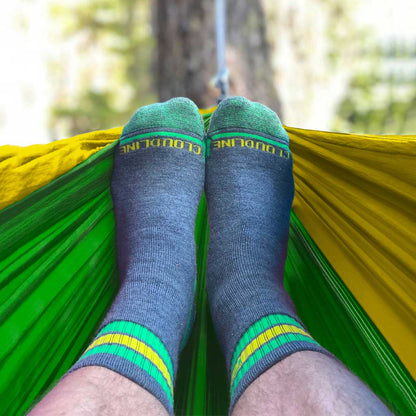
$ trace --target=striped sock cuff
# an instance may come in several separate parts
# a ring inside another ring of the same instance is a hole
[[[323,349],[305,330],[299,322],[289,316],[280,314],[274,314],[262,318],[256,322],[247,330],[238,343],[235,350],[231,361],[230,372],[231,403],[233,407],[237,399],[251,382],[274,364],[294,352],[302,350],[314,350],[323,351]]]
[[[114,321],[102,329],[75,365],[72,370],[89,365],[97,365],[109,368],[127,377],[148,390],[158,398],[167,408],[171,415],[173,411],[173,397],[174,375],[172,362],[168,352],[158,337],[146,328],[136,323],[125,321]]]

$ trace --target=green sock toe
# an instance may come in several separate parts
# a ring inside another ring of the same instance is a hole
[[[185,149],[192,153],[205,157],[205,132],[202,118],[196,105],[190,100],[186,98],[180,97],[175,98],[163,103],[158,103],[142,107],[135,112],[123,130],[120,140],[120,153],[124,154],[139,150],[155,147]]]
[[[277,138],[287,139],[287,134],[279,118],[275,112],[260,103],[251,101],[243,97],[230,97],[221,102],[211,118],[208,134],[212,136],[217,133],[229,130],[230,131],[237,129],[240,131],[245,130],[262,133]]]
[[[158,103],[142,107],[135,112],[123,130],[122,137],[131,135],[140,130],[148,130],[153,129],[158,130],[169,129],[169,131],[176,130],[181,130],[198,136],[204,138],[204,130],[202,118],[196,105],[189,99],[182,97],[177,97],[163,103]]]
[[[222,101],[212,116],[207,135],[207,140],[206,153],[208,157],[212,149],[219,149],[228,147],[237,148],[249,148],[288,157],[289,147],[289,138],[279,118],[275,112],[263,105],[257,102],[252,102],[243,97],[231,97]]]

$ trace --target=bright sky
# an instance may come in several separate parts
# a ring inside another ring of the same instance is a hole
[[[0,46],[2,61],[0,68],[0,145],[8,144],[25,145],[49,142],[48,117],[51,91],[46,62],[49,57],[54,55],[59,48],[53,44],[53,36],[51,30],[51,21],[48,15],[48,8],[51,0],[15,0],[11,1],[2,1],[0,8]],[[380,39],[386,40],[392,37],[399,39],[414,40],[416,45],[416,0],[355,0],[359,5],[357,13],[357,18],[364,26],[373,28]],[[82,0],[62,0],[59,2],[69,5]],[[22,32],[21,27],[27,28]]]
[[[387,40],[393,37],[399,39],[412,40],[416,42],[416,0],[357,0],[358,7],[357,14],[357,20],[364,25],[372,27],[375,31],[380,39]]]

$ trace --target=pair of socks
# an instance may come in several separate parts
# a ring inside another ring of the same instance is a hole
[[[196,269],[194,230],[196,212],[202,192],[205,186],[211,232],[208,257],[207,282],[208,298],[215,329],[223,351],[230,380],[231,412],[242,393],[263,372],[292,353],[305,350],[325,352],[309,335],[297,317],[292,303],[283,286],[283,270],[286,257],[290,211],[294,190],[291,155],[288,136],[275,113],[264,106],[241,97],[231,97],[220,104],[214,113],[206,136],[197,107],[188,99],[180,98],[140,108],[124,128],[116,150],[111,188],[116,219],[118,255],[121,283],[119,292],[96,337],[71,371],[87,366],[103,366],[123,375],[148,390],[173,414],[173,392],[179,353],[192,327]]]

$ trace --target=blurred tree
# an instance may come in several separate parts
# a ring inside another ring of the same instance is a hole
[[[340,0],[227,0],[227,63],[230,70],[230,94],[243,95],[262,102],[277,111],[285,123],[303,127],[328,128],[348,83],[350,70],[353,65],[353,51],[358,37],[352,22],[352,4]],[[212,81],[216,73],[215,37],[214,28],[214,1],[158,0],[154,3],[154,23],[158,49],[156,71],[159,98],[163,100],[178,95],[188,96],[200,106],[208,107],[214,104],[218,91],[214,89]]]
[[[193,100],[199,107],[206,108],[215,104],[215,99],[219,94],[212,83],[216,74],[216,51],[214,25],[214,0],[198,1],[178,0],[174,2],[169,0],[157,0],[154,4],[154,23],[157,42],[157,90],[161,101],[176,96],[186,96]],[[261,101],[278,112],[281,108],[271,69],[270,49],[266,37],[266,23],[264,11],[260,0],[227,0],[227,35],[228,39],[227,52],[227,64],[230,70],[230,95],[244,95],[251,99]]]
[[[243,95],[266,104],[278,112],[285,124],[307,128],[381,132],[414,132],[415,96],[404,91],[412,90],[416,78],[406,69],[390,74],[379,74],[380,67],[377,52],[357,48],[363,42],[363,37],[354,24],[353,3],[340,0],[227,0],[227,63],[230,70],[230,94]],[[124,124],[137,107],[156,101],[183,95],[193,99],[199,107],[211,107],[219,93],[212,83],[216,74],[216,51],[214,25],[214,0],[175,0],[103,0],[79,1],[70,8],[58,4],[56,0],[47,0],[55,3],[54,16],[59,28],[59,58],[51,69],[51,83],[54,87],[54,105],[51,123],[57,137]],[[389,47],[383,52],[385,61],[405,60],[415,51],[413,44],[408,52],[408,47]],[[334,125],[333,119],[340,107],[340,112]]]

